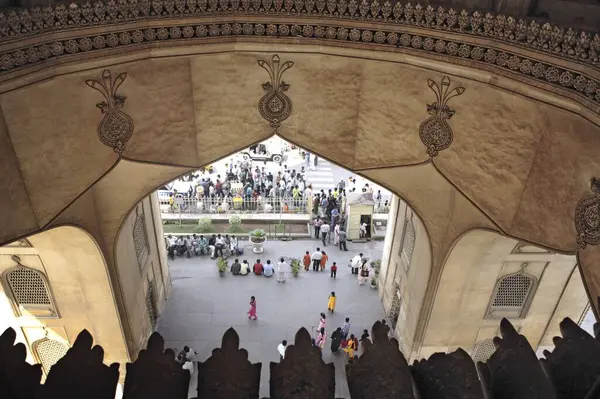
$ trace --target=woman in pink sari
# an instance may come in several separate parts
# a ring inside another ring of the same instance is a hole
[[[256,300],[254,296],[251,296],[250,305],[250,309],[247,314],[248,314],[248,318],[253,320],[257,320],[256,309]]]
[[[319,331],[319,333],[316,340],[315,341],[315,345],[319,347],[322,351],[326,342],[326,335],[325,328],[321,328]]]

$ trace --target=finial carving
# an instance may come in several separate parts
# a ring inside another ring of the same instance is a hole
[[[262,85],[263,88],[267,93],[259,100],[258,105],[259,112],[264,119],[268,121],[271,128],[276,134],[282,122],[288,118],[292,112],[292,101],[285,93],[291,86],[282,80],[283,73],[294,65],[294,62],[288,61],[281,64],[279,55],[273,55],[270,61],[258,60],[258,64],[269,73],[270,80]]]
[[[429,87],[436,95],[436,101],[432,104],[427,104],[427,112],[432,116],[422,122],[419,128],[419,134],[422,142],[427,147],[427,151],[430,157],[435,157],[441,151],[449,147],[453,140],[453,132],[447,121],[456,113],[447,104],[451,98],[461,95],[465,91],[465,87],[456,87],[450,91],[450,78],[444,75],[440,85],[429,78],[427,82]]]
[[[132,135],[134,130],[134,123],[130,116],[121,111],[126,101],[126,97],[117,94],[117,90],[123,83],[127,77],[127,73],[121,73],[113,80],[110,70],[104,70],[102,74],[102,80],[85,80],[86,85],[98,91],[103,95],[105,100],[95,105],[100,109],[104,116],[98,126],[97,131],[100,141],[107,146],[112,147],[114,151],[120,155],[125,149],[125,145]]]
[[[583,249],[589,244],[594,245],[600,243],[600,179],[593,177],[590,183],[590,187],[592,194],[584,197],[577,204],[574,217],[577,234],[577,242],[578,248]]]

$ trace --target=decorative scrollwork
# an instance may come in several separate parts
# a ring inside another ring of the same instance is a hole
[[[290,85],[285,83],[282,79],[283,73],[295,64],[291,61],[287,61],[280,65],[280,57],[274,54],[270,61],[258,60],[258,65],[267,71],[271,80],[261,85],[267,93],[259,100],[258,105],[259,112],[262,117],[269,122],[270,126],[276,134],[282,122],[288,118],[292,112],[292,100],[284,93],[289,89]]]
[[[576,208],[574,217],[575,221],[575,225],[577,232],[577,243],[579,248],[584,249],[588,244],[595,245],[600,243],[600,179],[592,178],[591,183],[591,190],[593,194],[586,196],[579,201]]]
[[[100,92],[104,96],[105,100],[95,105],[105,114],[98,126],[97,131],[100,141],[104,144],[113,148],[116,153],[121,154],[125,149],[125,145],[132,135],[134,130],[134,123],[130,116],[120,110],[125,104],[126,97],[116,94],[118,89],[127,77],[127,73],[121,73],[112,81],[111,71],[105,70],[102,74],[102,81],[92,80],[86,80],[86,85]]]
[[[453,140],[453,131],[447,121],[456,113],[447,104],[451,98],[461,95],[465,91],[465,87],[456,87],[450,91],[450,77],[444,76],[441,82],[441,88],[437,83],[430,79],[427,82],[429,87],[436,95],[437,100],[432,104],[427,104],[427,112],[433,116],[422,122],[419,128],[419,133],[421,140],[426,147],[430,157],[435,157],[441,151],[449,147]]]
[[[411,374],[406,360],[400,351],[397,339],[389,339],[387,335],[389,330],[378,320],[372,327],[373,342],[366,340],[362,341],[364,348],[362,356],[357,360],[346,366],[347,379],[351,395],[354,399],[385,398],[414,399]]]
[[[308,398],[333,399],[335,394],[335,371],[333,363],[325,363],[322,359],[321,350],[312,344],[310,335],[305,328],[301,328],[295,335],[294,345],[287,346],[284,359],[280,363],[270,362],[270,369],[271,374],[270,383],[270,394],[272,399],[289,398]]]
[[[229,328],[223,336],[221,347],[213,350],[212,356],[204,362],[198,362],[198,398],[225,399],[249,399],[258,398],[260,383],[261,363],[252,364],[248,359],[248,351],[239,348],[239,336],[233,328]]]

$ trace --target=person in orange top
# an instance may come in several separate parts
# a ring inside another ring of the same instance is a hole
[[[308,271],[311,264],[311,257],[308,250],[306,252],[303,258],[303,262],[305,270],[306,271]]]
[[[322,272],[325,269],[326,263],[328,259],[328,257],[325,252],[326,251],[322,251],[322,257],[320,261],[320,268]]]

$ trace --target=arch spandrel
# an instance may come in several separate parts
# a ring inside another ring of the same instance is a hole
[[[14,151],[18,159],[21,176],[26,187],[38,224],[42,226],[48,223],[54,216],[105,173],[116,161],[118,157],[112,149],[101,144],[97,137],[96,130],[102,115],[96,104],[102,101],[102,96],[84,85],[84,79],[99,77],[93,73],[69,75],[4,94],[0,98],[0,102]]]

